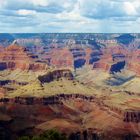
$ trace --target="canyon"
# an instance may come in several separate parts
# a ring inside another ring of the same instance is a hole
[[[26,34],[9,34],[6,39],[9,41],[0,40],[0,113],[0,137],[4,138],[1,140],[16,140],[19,136],[40,134],[40,133],[50,129],[56,129],[66,134],[69,140],[138,140],[140,137],[140,81],[140,52],[139,48],[140,42],[140,38],[139,34],[31,34],[26,36]]]

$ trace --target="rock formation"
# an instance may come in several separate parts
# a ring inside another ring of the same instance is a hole
[[[40,76],[37,78],[39,79],[41,83],[49,82],[60,79],[61,78],[65,78],[69,80],[73,80],[74,77],[73,76],[72,72],[70,70],[66,69],[61,69],[63,70],[59,69],[61,70],[55,70],[51,72],[48,72],[46,75]]]
[[[0,99],[3,98],[4,98],[4,96],[5,90],[2,88],[0,88]]]
[[[125,111],[124,117],[124,121],[127,122],[132,122],[139,123],[140,121],[140,112],[138,111],[127,111],[126,113]]]
[[[53,49],[50,53],[51,57],[50,61],[50,65],[54,66],[58,68],[65,67],[73,67],[73,57],[71,53],[68,49],[69,48],[65,48],[61,49],[60,48],[56,49]]]
[[[16,69],[27,70],[31,70],[36,71],[41,70],[45,70],[47,65],[45,64],[36,62],[37,58],[37,56],[30,53],[26,50],[26,48],[18,46],[19,45],[12,45],[4,49],[0,55],[0,70],[10,69],[12,70]]]
[[[4,47],[0,47],[0,123],[4,123],[3,127],[0,126],[0,133],[6,130],[12,132],[12,136],[17,136],[28,132],[33,134],[50,129],[56,128],[67,134],[70,140],[91,140],[106,139],[111,140],[115,138],[118,139],[131,139],[134,137],[139,137],[140,107],[139,102],[140,64],[140,34],[135,45],[135,37],[125,42],[124,38],[130,36],[122,36],[116,39],[116,35],[86,34],[38,34],[28,35],[24,34],[18,38],[14,35],[16,39],[10,46],[7,46],[13,39],[9,42],[5,43]],[[6,116],[10,118],[10,122],[6,120]],[[21,43],[26,47],[21,47]]]
[[[115,137],[124,137],[130,134],[133,136],[138,137],[137,130],[133,128],[137,128],[139,120],[139,112],[127,112],[125,116],[126,120],[123,120],[123,116],[119,112],[111,110],[106,106],[102,104],[98,104],[98,100],[94,98],[96,97],[77,94],[67,94],[69,95],[61,94],[56,95],[42,98],[30,97],[26,97],[4,98],[0,99],[0,106],[1,109],[7,103],[7,107],[5,110],[5,114],[11,116],[14,121],[10,123],[12,130],[17,135],[19,134],[20,130],[24,130],[28,132],[30,127],[33,133],[35,128],[36,132],[43,131],[51,128],[56,128],[65,133],[69,136],[70,140],[73,138],[76,138],[80,140],[80,138],[87,139],[99,139],[99,137],[111,139]],[[15,122],[17,118],[20,118],[17,123],[17,128],[13,127]],[[24,125],[19,126],[19,124],[23,124],[24,119]],[[106,120],[104,123],[104,119]],[[95,126],[95,122],[97,123]],[[112,121],[112,123],[109,122]],[[131,124],[128,123],[131,122]],[[133,127],[130,126],[133,125]],[[107,134],[110,133],[110,135]]]

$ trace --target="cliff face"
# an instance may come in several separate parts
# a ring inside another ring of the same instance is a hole
[[[98,53],[100,52],[93,53],[94,60],[92,60],[93,64],[93,69],[95,69],[95,70],[99,68],[109,72],[112,72],[112,69],[115,72],[117,72],[121,70],[121,69],[125,69],[133,71],[138,75],[140,74],[139,69],[140,71],[140,62],[139,64],[140,58],[140,51],[137,49],[131,49],[133,50],[120,46],[114,46],[110,47],[107,47],[103,49],[101,49],[101,54]]]
[[[12,45],[8,47],[3,49],[1,53],[0,54],[0,70],[10,69],[12,70],[16,69],[27,70],[34,70],[32,71],[44,70],[46,68],[46,64],[34,62],[37,60],[37,56],[34,55],[27,51],[26,48],[21,47],[17,45]]]
[[[103,61],[104,62],[100,61],[97,61],[99,62],[95,62],[93,65],[93,68],[94,70],[99,69],[101,69],[105,71],[109,71],[110,67],[111,66],[107,63]]]
[[[55,70],[51,72],[48,72],[46,75],[40,76],[37,78],[39,79],[41,83],[50,82],[54,80],[57,80],[61,78],[65,78],[69,80],[73,80],[74,76],[73,78],[73,75],[70,70],[66,69],[68,70],[63,69],[61,70]]]
[[[3,53],[1,53],[0,58],[1,61],[11,61],[9,60],[16,61],[30,61],[31,60],[29,55],[27,54],[26,49],[17,45],[12,45],[8,47],[3,50]]]
[[[130,122],[139,123],[140,121],[140,112],[136,111],[127,111],[126,113],[125,111],[124,118],[125,123],[126,122]]]
[[[54,66],[58,68],[65,67],[73,67],[73,57],[70,51],[68,50],[70,49],[64,48],[62,49],[53,49],[50,53],[51,56],[50,61],[50,65]]]
[[[42,70],[46,69],[48,65],[51,66],[58,68],[63,68],[61,67],[70,68],[80,68],[84,66],[85,65],[92,65],[93,70],[100,69],[101,69],[108,72],[112,72],[112,67],[114,72],[117,72],[121,70],[121,69],[125,69],[133,71],[138,75],[140,74],[139,69],[140,71],[140,62],[139,64],[140,58],[140,50],[136,49],[129,49],[122,46],[117,45],[119,46],[106,47],[98,49],[94,48],[87,47],[83,47],[79,45],[76,44],[71,47],[67,47],[65,46],[58,48],[57,47],[57,46],[49,48],[48,52],[42,49],[42,51],[37,55],[35,55],[37,51],[35,51],[32,53],[25,48],[19,46],[15,44],[5,48],[1,47],[0,46],[0,50],[2,53],[0,55],[0,70],[11,69],[16,69],[18,68],[24,70],[31,70],[35,71]],[[124,61],[125,61],[125,63],[124,67],[123,67],[118,70],[117,69],[119,64]],[[116,69],[115,67],[116,64]]]
[[[50,48],[50,50],[49,51],[44,53],[42,58],[45,62],[46,60],[50,66],[53,66],[57,68],[66,67],[75,68],[79,68],[86,64],[88,65],[91,58],[92,49],[90,48],[83,48],[80,46],[79,46],[76,45],[71,48],[66,47],[66,46],[63,48],[55,48],[57,47]]]
[[[3,98],[4,98],[4,96],[5,90],[2,88],[0,88],[0,99]]]
[[[0,51],[1,53],[4,49],[1,45],[0,47]]]

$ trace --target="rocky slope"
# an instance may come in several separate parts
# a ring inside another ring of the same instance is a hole
[[[92,44],[89,40],[89,44],[84,45],[82,44],[76,44],[75,40],[69,40],[66,44],[58,41],[59,40],[50,40],[50,44],[48,43],[45,47],[43,44],[42,48],[40,43],[39,44],[39,46],[36,42],[42,42],[41,41],[41,39],[34,39],[35,43],[37,45],[34,47],[32,46],[28,47],[28,44],[33,41],[33,39],[26,39],[25,37],[25,44],[19,42],[23,39],[21,39],[14,41],[13,45],[10,46],[5,49],[4,48],[4,53],[0,55],[0,60],[1,68],[2,70],[9,67],[11,68],[15,67],[23,69],[35,70],[40,69],[45,69],[44,63],[46,63],[51,66],[59,68],[64,67],[76,68],[80,68],[85,65],[92,65],[94,70],[95,69],[101,69],[109,72],[118,72],[123,69],[125,69],[133,71],[138,75],[139,75],[139,60],[140,52],[138,48],[138,39],[133,38],[127,45],[113,40],[97,40],[97,42],[93,41],[91,42],[95,42]],[[18,47],[17,44],[22,44],[27,45],[26,47]],[[117,71],[114,67],[116,67],[119,69]],[[16,56],[14,52],[18,52],[16,54]],[[98,44],[99,47],[95,46]],[[23,62],[23,58],[25,62],[27,63]],[[32,63],[35,61],[37,63]],[[15,61],[17,61],[16,63],[15,65]],[[124,62],[124,64],[122,63],[120,62]],[[125,39],[125,36],[121,36],[124,37]],[[26,62],[29,61],[28,63]]]
[[[29,97],[23,98],[17,97],[13,99],[4,98],[0,100],[0,106],[1,110],[7,103],[6,111],[5,109],[3,113],[5,115],[12,116],[12,121],[7,123],[10,132],[15,134],[14,138],[17,134],[22,135],[29,133],[29,129],[33,133],[50,129],[54,128],[59,130],[68,135],[76,134],[78,132],[80,133],[79,140],[83,137],[82,134],[85,130],[89,133],[87,138],[94,133],[99,138],[114,140],[112,139],[117,136],[117,139],[122,139],[128,135],[129,135],[135,138],[139,138],[139,128],[138,130],[140,120],[139,115],[140,112],[127,112],[113,108],[107,107],[100,103],[100,101],[93,96],[87,96],[79,94],[70,94],[68,95],[62,94],[58,95],[52,96],[45,98],[37,98]]]
[[[35,62],[38,56],[32,54],[27,51],[26,48],[21,47],[17,45],[11,45],[8,47],[3,49],[1,54],[0,55],[0,70],[4,70],[8,69],[15,70],[13,69],[29,70],[37,71],[38,70],[42,70],[46,69],[47,65],[42,63]]]
[[[35,34],[26,36],[26,34],[17,38],[18,34],[13,36],[17,39],[9,46],[0,47],[0,128],[0,136],[6,133],[8,138],[12,137],[14,140],[21,135],[30,135],[37,134],[43,131],[54,128],[58,129],[64,133],[66,133],[70,140],[95,140],[99,139],[110,140],[138,140],[140,136],[140,130],[139,126],[140,120],[140,98],[139,100],[140,92],[140,80],[139,76],[140,72],[140,53],[139,46],[140,40],[138,36],[135,37],[128,35],[129,39],[124,41],[125,36],[117,34],[106,35],[100,34],[91,35],[93,34],[54,34],[50,35],[43,34],[39,35]],[[21,48],[21,44],[26,45]]]

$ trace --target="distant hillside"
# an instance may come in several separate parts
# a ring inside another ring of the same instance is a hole
[[[119,44],[120,43],[125,45],[129,45],[135,38],[135,36],[133,36],[130,34],[123,34],[118,37],[116,37],[116,38]]]

